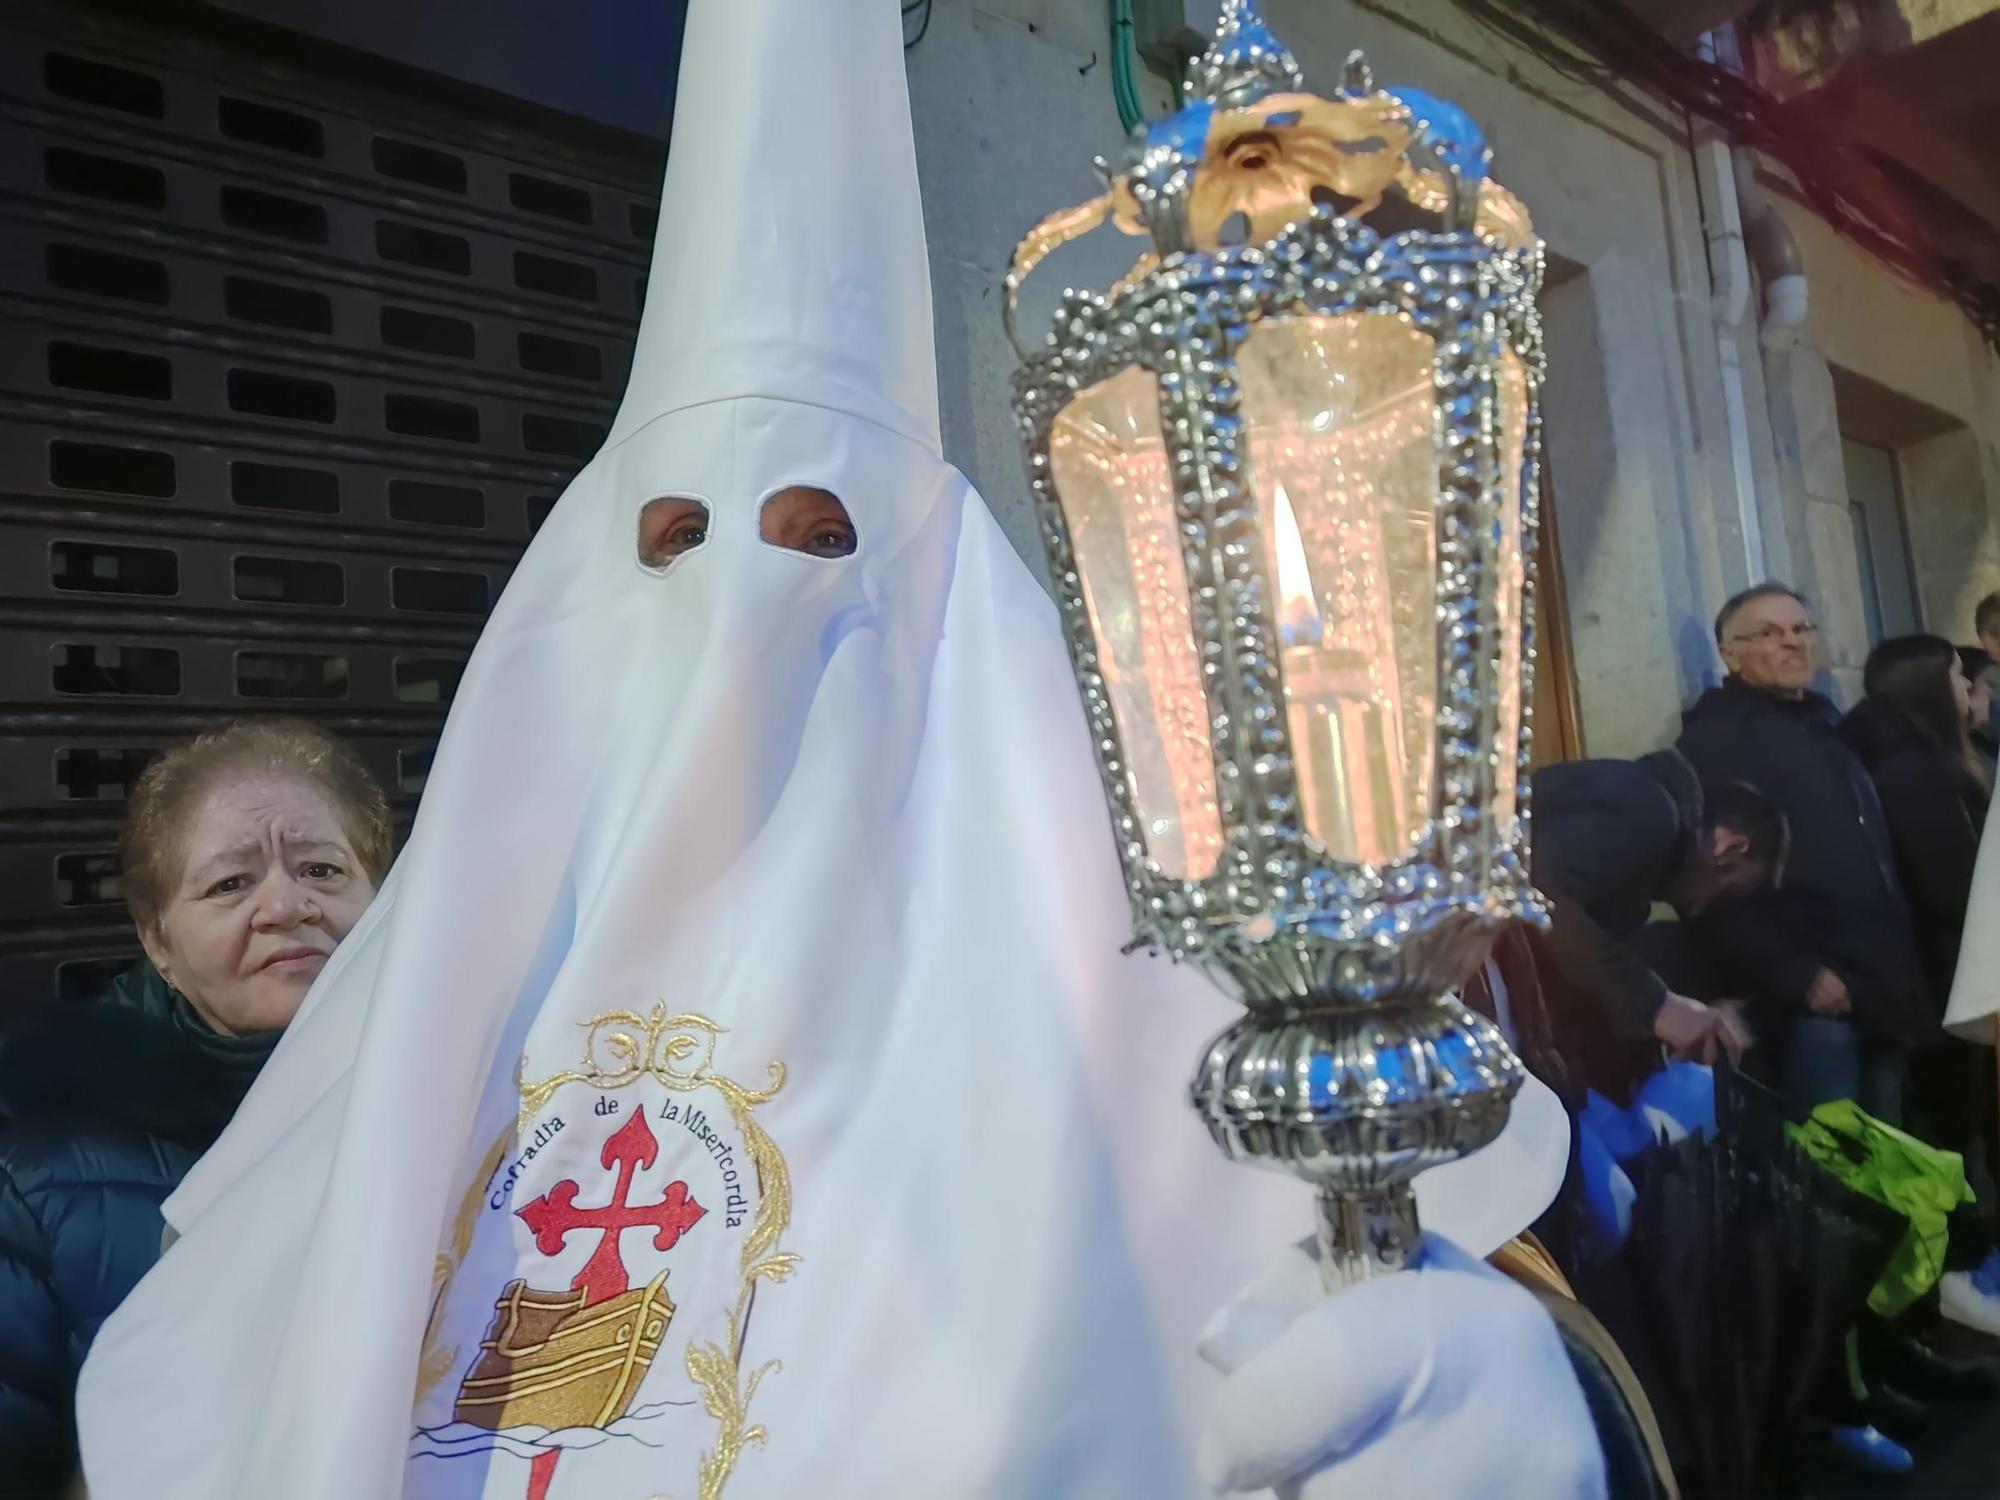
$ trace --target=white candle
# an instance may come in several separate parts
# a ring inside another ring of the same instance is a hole
[[[1404,839],[1398,807],[1398,769],[1391,754],[1384,711],[1370,684],[1366,655],[1325,642],[1325,624],[1294,511],[1282,483],[1273,488],[1273,531],[1281,670],[1287,702],[1287,718],[1304,829],[1336,859],[1381,862],[1394,856]]]

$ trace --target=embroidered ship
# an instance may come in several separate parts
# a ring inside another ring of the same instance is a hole
[[[656,1353],[676,1307],[664,1291],[664,1270],[650,1284],[589,1305],[584,1287],[557,1293],[534,1290],[520,1280],[510,1282],[495,1305],[496,1315],[479,1357],[461,1386],[454,1412],[457,1421],[493,1430],[535,1425],[550,1430],[606,1426],[623,1416]]]

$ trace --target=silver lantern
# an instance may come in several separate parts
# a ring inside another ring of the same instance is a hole
[[[1205,968],[1246,1008],[1199,1062],[1192,1100],[1226,1154],[1288,1169],[1317,1185],[1328,1285],[1409,1263],[1418,1246],[1413,1177],[1490,1142],[1502,1129],[1523,1069],[1496,1028],[1454,998],[1506,922],[1546,920],[1527,875],[1529,692],[1541,344],[1535,306],[1543,255],[1519,202],[1487,177],[1488,148],[1463,111],[1410,89],[1378,89],[1358,53],[1333,98],[1314,96],[1248,0],[1226,0],[1217,40],[1192,70],[1179,111],[1138,128],[1119,165],[1098,161],[1104,194],[1044,221],[1018,248],[1007,281],[1009,335],[1020,283],[1053,248],[1108,221],[1152,246],[1108,291],[1066,293],[1045,348],[1024,359],[1015,390],[1039,521],[1108,795],[1140,940]]]

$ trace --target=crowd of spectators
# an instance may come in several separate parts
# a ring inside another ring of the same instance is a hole
[[[1872,1348],[1899,1332],[1894,1360],[1904,1385],[1964,1390],[1968,1373],[1931,1354],[1924,1332],[1947,1324],[2000,1339],[2000,1253],[1995,1253],[1993,1176],[2000,1159],[2000,1115],[1993,1047],[1947,1034],[1940,1023],[1956,974],[1992,786],[2000,660],[2000,593],[1978,606],[1976,648],[1924,634],[1883,640],[1867,656],[1861,699],[1845,713],[1822,690],[1817,624],[1807,599],[1781,583],[1764,583],[1729,599],[1714,623],[1724,676],[1686,711],[1676,744],[1631,762],[1582,761],[1545,767],[1535,776],[1534,878],[1551,903],[1551,928],[1527,941],[1542,1010],[1522,1049],[1578,1112],[1625,1103],[1667,1057],[1728,1064],[1773,1089],[1796,1121],[1826,1106],[1857,1106],[1874,1129],[1952,1153],[1978,1202],[1952,1217],[1942,1271],[1920,1309],[1871,1334]],[[1842,1399],[1821,1414],[1848,1458],[1864,1467],[1903,1473],[1913,1465],[1887,1404]]]

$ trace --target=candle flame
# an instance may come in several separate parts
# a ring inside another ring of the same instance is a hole
[[[1286,647],[1320,645],[1324,625],[1313,587],[1303,541],[1291,503],[1282,483],[1274,491],[1272,535],[1276,562],[1276,581],[1280,604],[1278,622],[1281,644]]]

